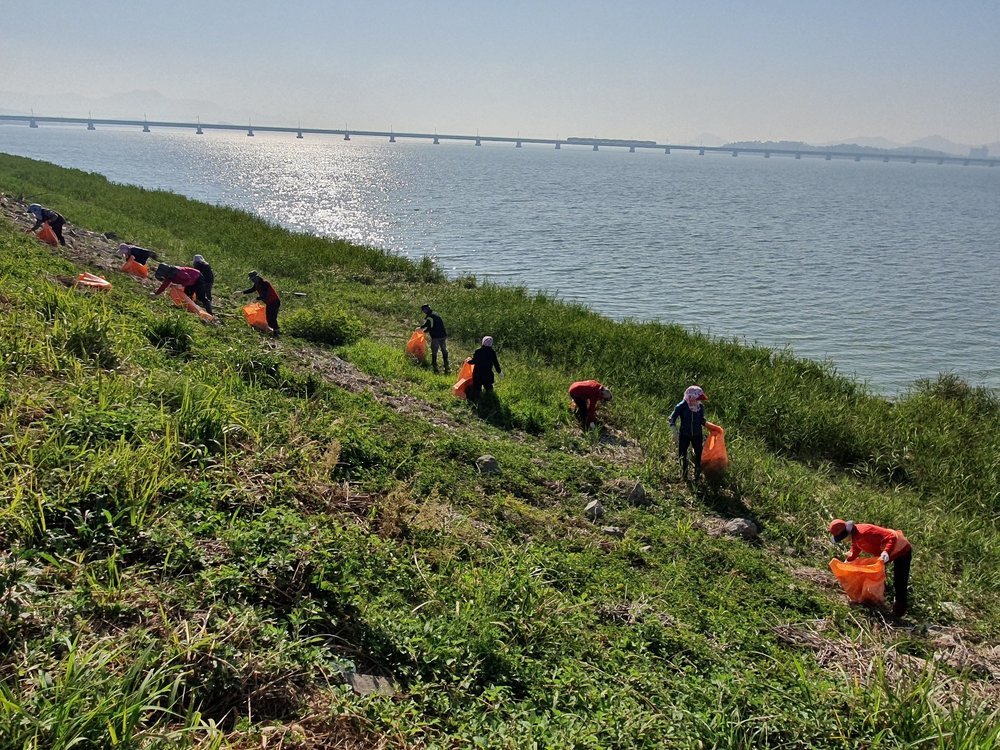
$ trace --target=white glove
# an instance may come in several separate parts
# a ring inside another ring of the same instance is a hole
[[[883,563],[888,563],[889,561],[889,556],[888,552],[884,551],[880,554],[880,558]]]

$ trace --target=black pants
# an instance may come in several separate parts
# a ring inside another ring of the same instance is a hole
[[[482,391],[485,390],[491,393],[494,389],[494,381],[484,382],[478,382],[474,377],[472,382],[469,386],[466,393],[467,400],[477,404],[478,402]]]
[[[687,476],[688,466],[688,457],[687,455],[689,446],[693,448],[695,475],[700,474],[701,470],[701,460],[703,445],[703,434],[691,435],[680,433],[678,440],[678,454],[681,460],[682,472],[685,477]]]
[[[442,352],[443,364],[445,373],[449,372],[449,365],[448,352],[446,344],[446,337],[431,338],[432,368],[434,372],[438,372],[437,360],[438,350]]]
[[[212,309],[210,291],[210,287],[207,286],[201,278],[194,284],[184,289],[186,295],[190,298],[195,299],[206,312],[212,315]]]
[[[59,241],[60,245],[65,246],[66,242],[62,232],[65,221],[62,217],[53,221],[48,222],[54,233]]]
[[[895,597],[894,611],[901,615],[905,612],[908,607],[908,585],[912,556],[912,549],[893,561],[893,582]]]
[[[267,324],[271,328],[275,335],[279,334],[277,318],[280,305],[280,300],[268,303],[265,303],[265,312]]]
[[[596,413],[596,403],[587,399],[577,398],[573,398],[576,409],[576,416],[582,427],[587,428],[590,423],[595,421]]]

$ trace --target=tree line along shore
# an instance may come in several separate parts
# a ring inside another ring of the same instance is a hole
[[[1000,742],[1000,406],[996,394],[946,374],[923,380],[891,402],[820,363],[663,324],[615,322],[546,294],[445,276],[428,260],[414,262],[380,250],[286,231],[250,215],[22,158],[0,154],[0,467],[0,736],[9,747],[483,747],[991,747]],[[825,565],[837,552],[825,531],[834,516],[901,528],[914,545],[911,610],[902,624],[847,604]],[[481,415],[450,395],[451,379],[413,365],[401,351],[427,302],[445,318],[455,362],[490,334],[505,366],[496,408]],[[119,241],[154,248],[171,263],[203,254],[215,269],[215,326],[149,296],[143,283],[116,272]],[[731,467],[720,483],[680,483],[667,419],[684,388],[694,381],[708,391],[707,418],[726,427]],[[253,267],[284,292],[281,341],[260,336],[242,320],[238,290]],[[601,408],[605,429],[581,432],[572,419],[565,386],[591,376],[614,388],[615,400]],[[67,248],[49,248],[24,232],[29,201],[53,207],[67,218]],[[89,295],[62,283],[83,271],[105,275],[113,289]],[[725,532],[732,519],[750,519],[760,532],[752,541]],[[599,521],[584,512],[595,499],[604,507]]]

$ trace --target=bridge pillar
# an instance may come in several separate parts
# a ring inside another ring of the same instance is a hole
[[[515,148],[522,148],[522,142],[519,140],[517,140],[515,144]]]
[[[832,159],[832,155],[828,153],[825,156],[825,160],[828,161],[829,161]]]
[[[670,155],[671,153],[671,149],[668,147],[666,147],[664,151],[665,155]]]
[[[201,135],[205,134],[204,133],[202,128],[199,124],[196,130],[196,134]]]
[[[770,157],[770,153],[769,151],[765,151],[764,153],[764,157],[765,159],[769,159]]]
[[[481,146],[481,138],[477,136],[475,143],[475,146]]]
[[[801,153],[797,152],[795,154],[795,159],[801,159]]]
[[[296,137],[298,139],[303,139],[304,137],[304,135],[302,131],[298,129]]]
[[[944,163],[943,159],[938,159],[937,162],[938,165],[943,165]]]
[[[970,163],[969,160],[964,160],[963,162],[963,166],[969,166]]]
[[[911,164],[915,164],[917,163],[917,159],[914,157],[912,157],[910,162]]]
[[[887,163],[889,162],[889,158],[888,156],[884,156],[883,159],[883,163]]]
[[[635,153],[635,146],[634,145],[629,147],[629,153]]]
[[[396,143],[396,138],[394,134],[395,133],[390,133],[389,142],[390,143]]]
[[[557,141],[555,144],[555,150],[561,150],[561,143]],[[992,162],[991,165],[992,167]]]
[[[348,141],[350,141],[351,140],[349,132],[345,132],[343,140]]]
[[[859,156],[855,156],[854,159],[855,162],[859,162],[861,161],[861,157]]]
[[[598,144],[594,144],[592,150],[596,152],[597,151],[599,151],[599,146]]]
[[[699,150],[699,156],[704,156],[705,154],[705,150],[706,149],[702,148],[700,149]]]
[[[151,132],[149,126],[147,125],[149,124],[144,122],[142,132],[147,133]]]
[[[255,137],[255,135],[252,129],[252,127],[249,127],[247,133],[247,137]]]
[[[439,139],[436,135],[433,140],[433,144],[435,145],[439,145]]]
[[[36,120],[32,117],[29,121],[29,128],[38,128],[38,124]]]
[[[87,130],[90,131],[96,130],[96,129],[92,121],[90,121],[87,126]]]
[[[737,151],[739,150],[733,150],[732,152],[732,156],[735,157],[737,157],[739,152]]]

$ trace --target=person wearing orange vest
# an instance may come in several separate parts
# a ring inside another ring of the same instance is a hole
[[[835,519],[829,524],[829,531],[835,542],[841,542],[850,537],[852,547],[844,561],[849,562],[854,560],[863,552],[873,556],[877,556],[886,564],[893,563],[893,581],[895,593],[895,601],[892,612],[895,617],[902,617],[908,609],[908,585],[912,555],[912,546],[901,531],[886,528],[875,525]]]
[[[246,290],[242,290],[242,294],[256,293],[260,301],[264,303],[267,324],[272,330],[272,336],[279,336],[277,317],[280,306],[280,297],[271,283],[259,275],[258,271],[251,271],[247,277],[253,285]]]
[[[609,389],[596,380],[574,382],[569,389],[569,394],[575,405],[577,417],[584,429],[595,426],[596,422],[596,412],[598,405],[601,401],[611,401],[613,396]]]

